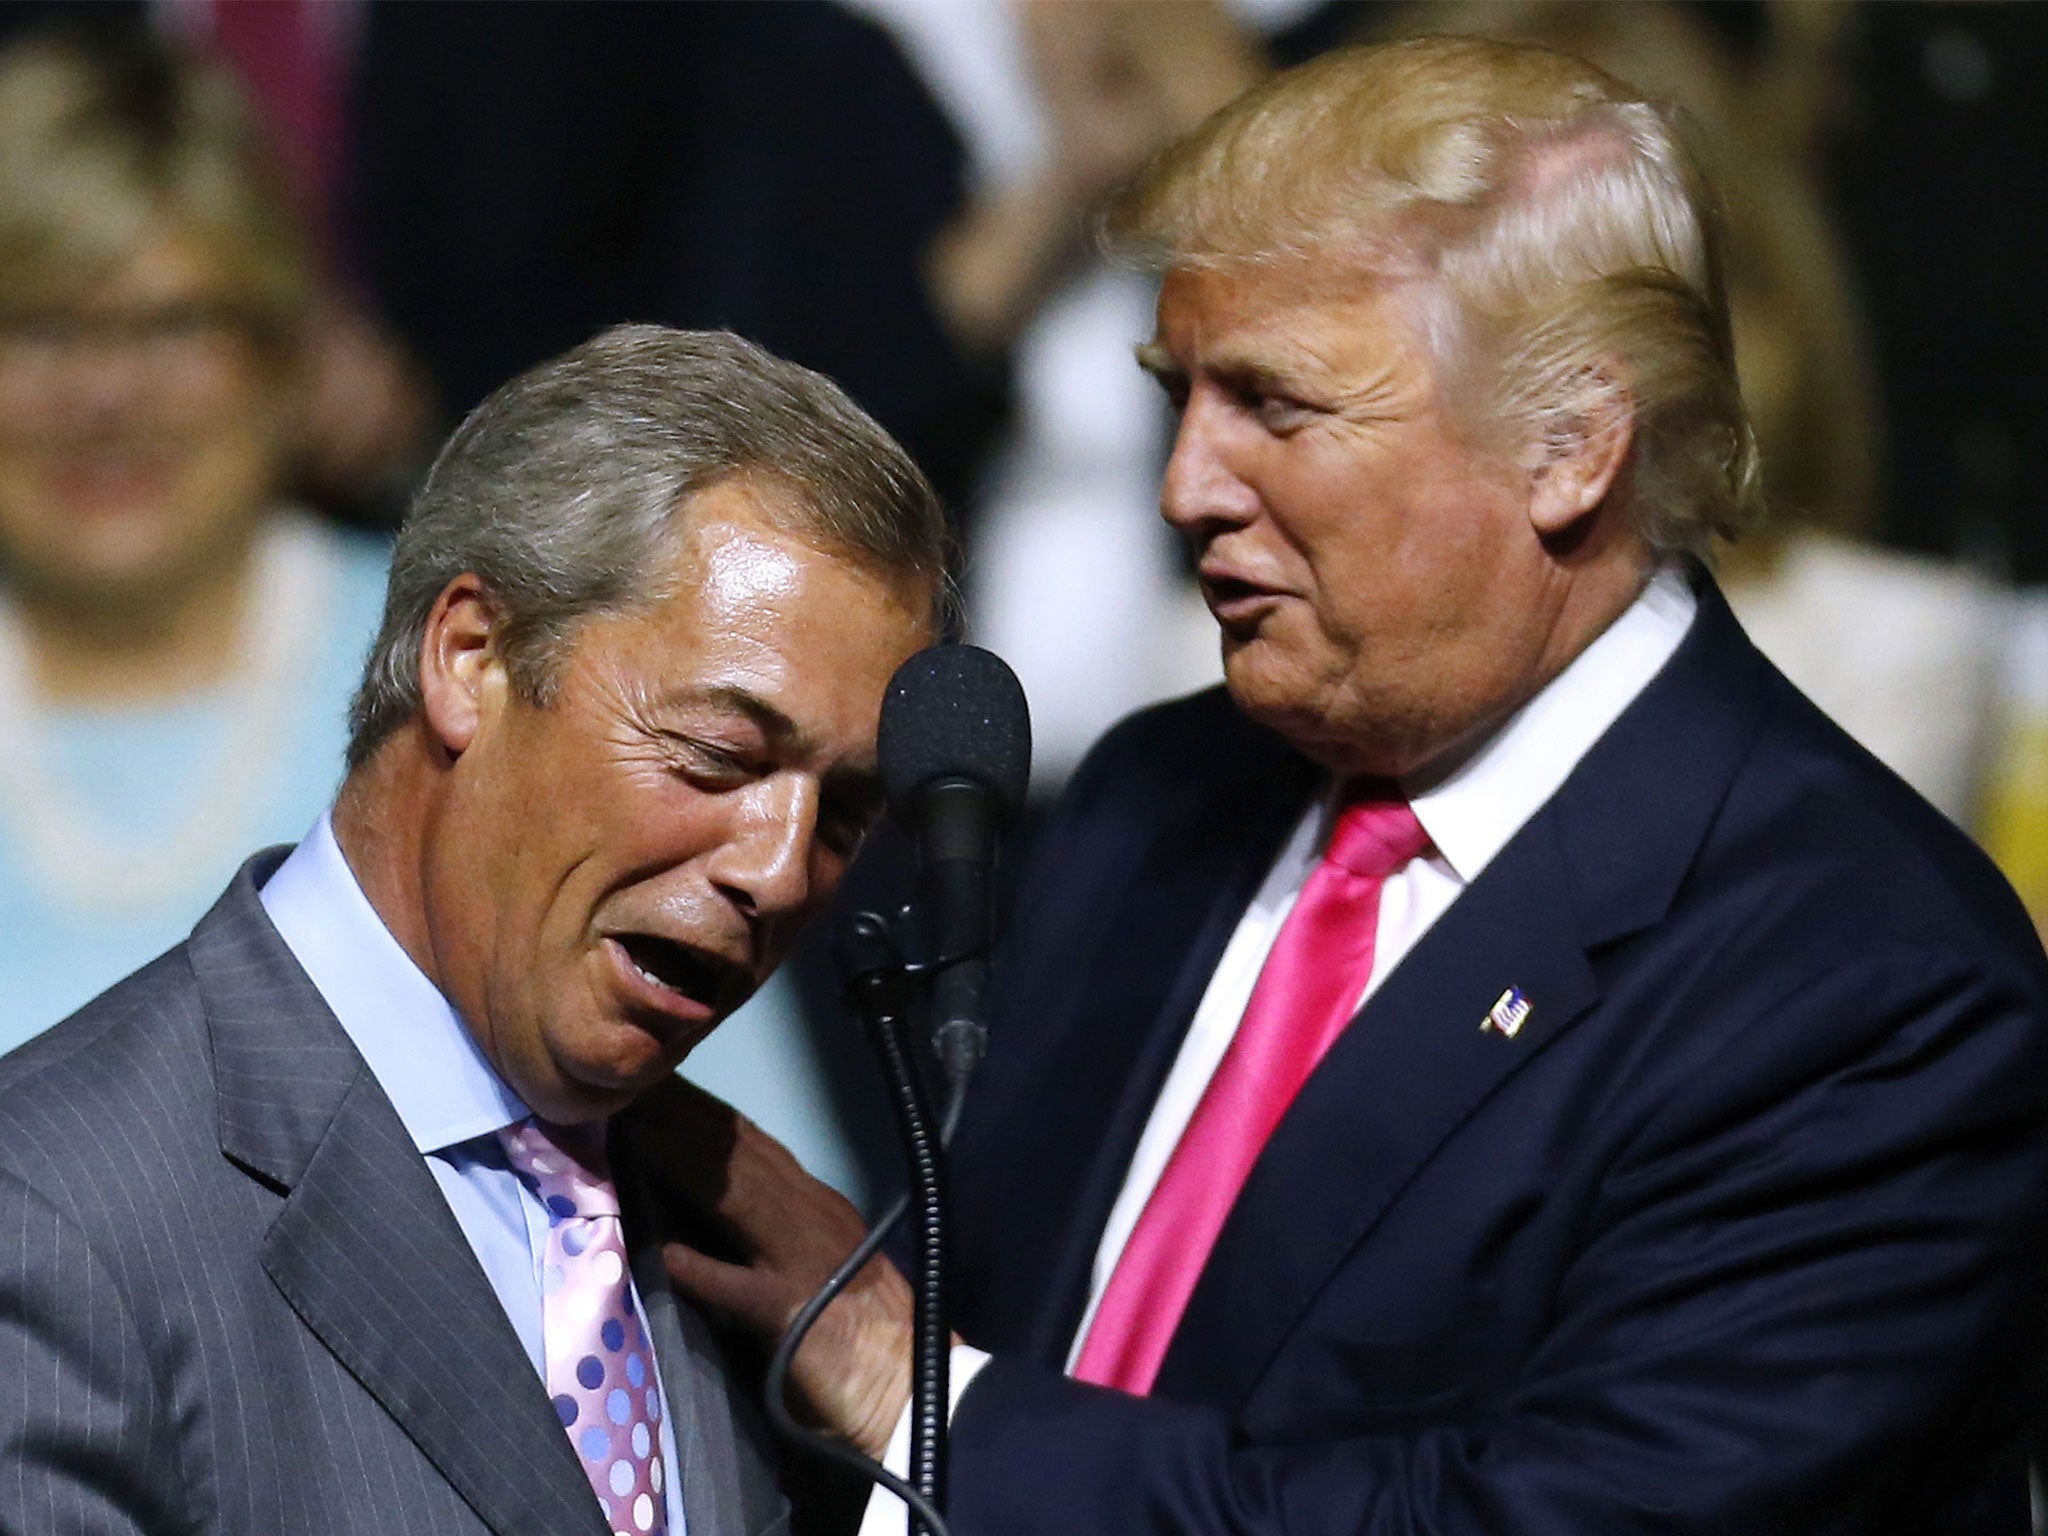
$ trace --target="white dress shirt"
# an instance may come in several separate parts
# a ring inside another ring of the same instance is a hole
[[[1698,604],[1680,568],[1660,568],[1633,604],[1558,675],[1449,775],[1429,786],[1402,786],[1433,846],[1389,877],[1382,888],[1373,967],[1359,1000],[1362,1005],[1449,906],[1564,782],[1578,762],[1670,658],[1691,626]],[[1233,1037],[1279,931],[1328,841],[1334,810],[1334,789],[1328,786],[1302,813],[1224,950],[1143,1131],[1096,1253],[1088,1301],[1066,1363],[1071,1372],[1111,1275],[1139,1218]],[[951,1395],[954,1406],[989,1356],[964,1344],[951,1353]],[[871,1498],[860,1536],[883,1536],[901,1518],[891,1497]],[[887,1465],[900,1472],[908,1460],[909,1416],[906,1410],[888,1450]]]
[[[450,1004],[396,941],[363,893],[334,838],[326,813],[258,893],[269,918],[369,1067],[426,1163],[540,1377],[545,1379],[541,1275],[549,1229],[546,1210],[509,1167],[495,1132],[529,1116],[527,1107],[491,1066]],[[684,1536],[685,1526],[672,1414],[664,1412],[658,1429],[669,1475],[664,1492],[669,1533]]]

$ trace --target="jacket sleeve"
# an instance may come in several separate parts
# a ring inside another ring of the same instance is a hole
[[[955,1536],[1606,1536],[2028,1529],[2023,1480],[2017,1473],[2038,1307],[2044,1179],[2042,1005],[2025,975],[1989,971],[1980,957],[1896,951],[1792,986],[1770,1010],[1723,1033],[1714,1065],[1651,1105],[1601,1182],[1598,1206],[1566,1269],[1538,1347],[1466,1415],[1411,1432],[1252,1442],[1224,1411],[1126,1397],[1000,1357],[969,1388],[954,1421],[951,1506]]]
[[[0,1531],[111,1536],[187,1529],[189,1522],[169,1501],[180,1486],[171,1427],[132,1314],[105,1265],[73,1223],[14,1176],[0,1171]]]

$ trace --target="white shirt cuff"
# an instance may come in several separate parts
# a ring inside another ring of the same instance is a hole
[[[898,1536],[908,1529],[906,1506],[892,1493],[877,1485],[869,1499],[858,1536]],[[949,1391],[948,1422],[956,1411],[962,1395],[991,1357],[985,1352],[963,1343],[952,1348],[949,1357]],[[911,1423],[911,1405],[907,1404],[897,1423],[882,1461],[885,1468],[899,1477],[907,1476]]]

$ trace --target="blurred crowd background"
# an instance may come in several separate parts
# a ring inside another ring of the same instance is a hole
[[[1755,638],[1821,705],[1992,850],[2041,919],[2048,915],[2048,8],[2028,4],[1491,0],[774,0],[770,3],[435,3],[431,0],[12,0],[0,21],[0,1049],[32,1034],[179,938],[251,848],[303,834],[338,782],[344,706],[381,603],[383,543],[445,429],[509,375],[622,319],[732,328],[839,379],[925,463],[955,513],[971,637],[1011,659],[1033,699],[1040,797],[1053,793],[1093,736],[1122,712],[1217,677],[1216,642],[1182,556],[1152,511],[1171,422],[1129,352],[1150,331],[1151,282],[1097,255],[1090,213],[1154,149],[1269,70],[1349,42],[1433,30],[1548,40],[1688,109],[1726,196],[1741,368],[1763,439],[1773,522],[1718,565]],[[693,1057],[688,1070],[737,1099],[859,1198],[891,1176],[881,1099],[811,957]]]

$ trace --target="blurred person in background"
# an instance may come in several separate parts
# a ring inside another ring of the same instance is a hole
[[[967,364],[933,313],[921,271],[924,250],[960,200],[960,145],[887,35],[832,0],[783,0],[771,5],[427,5],[357,0],[342,31],[349,56],[336,205],[343,243],[373,307],[388,317],[423,364],[450,415],[461,416],[504,378],[624,317],[688,327],[730,329],[837,380],[908,448],[951,502],[1002,408],[1000,383]],[[231,13],[249,0],[210,0],[214,11]]]
[[[2018,594],[2013,639],[2002,695],[2003,732],[1988,771],[1981,839],[2027,903],[2044,938],[2048,940],[2048,587],[2038,585]]]
[[[136,36],[153,36],[180,50],[218,60],[238,83],[273,149],[311,255],[313,288],[297,328],[297,365],[303,401],[289,481],[295,498],[350,525],[386,532],[395,527],[430,451],[436,415],[433,384],[410,347],[383,315],[360,275],[361,263],[341,208],[353,153],[354,80],[364,18],[359,0],[12,0],[0,9],[0,45],[58,28],[120,44]]]
[[[972,636],[1012,660],[1034,702],[1034,794],[1049,802],[1095,736],[1129,710],[1220,677],[1212,628],[1179,550],[1153,514],[1170,425],[1149,385],[1124,363],[1149,321],[1156,280],[1108,262],[1095,250],[1093,216],[1104,196],[1162,147],[1254,82],[1267,69],[1252,8],[1208,0],[1110,0],[1088,5],[1033,0],[844,0],[889,30],[961,137],[970,167],[967,196],[930,246],[926,269],[933,305],[964,353],[1010,361],[1014,408],[971,491],[967,526]]]
[[[1894,0],[1882,5],[1772,7],[1774,23],[1794,23],[1834,84],[1817,137],[1869,301],[1886,418],[1884,491],[1878,522],[1889,542],[1942,555],[1966,554],[2020,583],[2001,698],[2002,730],[1992,751],[1978,832],[2048,932],[2048,515],[2048,296],[2040,280],[2048,255],[2048,10],[2032,5]]]
[[[296,838],[323,807],[340,775],[344,703],[381,606],[384,548],[319,523],[280,498],[305,437],[304,335],[314,288],[303,229],[262,130],[224,69],[140,39],[78,35],[23,36],[0,55],[0,912],[0,1048],[32,1035],[182,936],[251,844]]]

